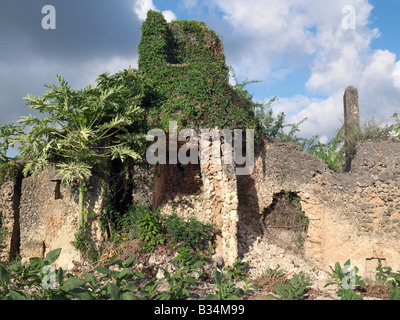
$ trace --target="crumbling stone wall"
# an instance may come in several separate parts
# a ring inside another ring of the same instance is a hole
[[[23,261],[33,257],[43,257],[49,252],[55,249],[62,248],[61,254],[56,264],[64,269],[71,270],[74,266],[74,262],[81,262],[81,257],[78,251],[74,249],[73,243],[78,224],[78,196],[73,187],[66,187],[62,185],[60,181],[55,178],[53,168],[48,168],[32,177],[25,178],[22,182],[20,208],[20,254]],[[87,197],[89,205],[89,209],[93,210],[96,214],[100,213],[103,199],[101,186],[97,178],[91,178],[89,185]],[[95,242],[101,241],[102,237],[98,223],[96,221],[92,226],[92,237]]]
[[[9,181],[0,186],[0,198],[1,226],[5,228],[6,234],[2,244],[0,244],[0,261],[8,261],[16,257],[19,247],[19,208],[20,194],[19,185],[11,181]]]
[[[239,215],[245,223],[239,225],[239,237],[247,240],[260,222],[264,210],[271,205],[275,195],[283,191],[297,193],[302,198],[302,208],[309,219],[308,235],[304,244],[305,256],[317,266],[327,270],[339,260],[342,264],[349,259],[360,269],[360,274],[367,274],[375,271],[377,259],[381,258],[394,269],[400,268],[400,236],[398,231],[400,226],[400,142],[395,140],[363,141],[357,148],[357,153],[352,162],[352,170],[347,173],[337,173],[330,171],[322,160],[303,152],[294,144],[264,141],[257,147],[256,164],[252,176],[239,180],[239,190],[249,190],[250,195],[241,197]],[[258,210],[259,217],[255,216],[253,211],[251,220],[248,215],[253,210]],[[249,226],[254,228],[249,230]]]
[[[159,165],[152,191],[153,205],[153,209],[160,207],[162,208],[162,214],[168,215],[175,211],[181,218],[189,218],[193,215],[201,221],[214,224],[218,232],[214,243],[215,247],[215,258],[227,264],[233,264],[238,257],[237,226],[239,220],[237,211],[238,205],[237,184],[234,164],[225,164],[222,153],[221,163],[215,163],[212,158],[212,154],[210,151],[209,158],[202,163],[199,158],[199,164],[189,164],[185,165],[177,164],[169,164]],[[211,150],[212,145],[207,136],[208,148]],[[183,146],[186,142],[178,142],[178,149]],[[200,134],[199,140],[200,144],[203,138]]]
[[[149,206],[161,206],[163,213],[168,214],[175,210],[181,217],[188,217],[193,214],[201,220],[213,223],[220,232],[215,242],[217,257],[221,257],[227,265],[232,263],[247,250],[257,237],[262,235],[262,220],[265,209],[270,207],[275,197],[284,191],[297,194],[301,199],[302,208],[309,220],[308,232],[304,244],[304,256],[320,268],[326,269],[338,261],[342,263],[349,259],[360,269],[360,275],[374,274],[378,257],[394,269],[400,269],[400,163],[400,141],[392,139],[374,141],[365,141],[359,144],[349,173],[337,173],[330,171],[322,160],[301,151],[297,145],[263,140],[255,148],[255,167],[251,176],[235,176],[234,165],[225,165],[212,163],[183,166],[185,175],[180,177],[178,165],[162,165],[160,171],[154,167],[143,183],[147,185],[150,197],[144,197],[143,190],[138,191],[141,199],[147,199]],[[72,244],[78,223],[77,196],[72,187],[64,187],[54,177],[54,173],[47,169],[33,177],[23,178],[20,203],[17,209],[13,182],[5,183],[0,189],[0,209],[3,214],[2,224],[15,232],[20,231],[20,253],[23,259],[36,256],[43,257],[47,252],[62,247],[62,254],[57,263],[65,269],[71,269],[81,257]],[[99,214],[102,204],[102,192],[98,180],[92,179],[88,197],[91,209]],[[9,259],[13,234],[9,235],[6,250],[2,252],[2,258]],[[97,226],[97,239],[102,238]],[[19,213],[19,227],[15,222]]]

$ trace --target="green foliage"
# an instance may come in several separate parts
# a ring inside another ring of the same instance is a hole
[[[150,126],[167,129],[170,121],[177,120],[179,128],[213,128],[217,126],[222,129],[244,128],[255,128],[254,116],[251,103],[240,87],[234,88],[229,84],[229,69],[226,65],[221,42],[216,33],[209,29],[201,22],[184,20],[167,23],[161,12],[149,11],[141,28],[142,34],[141,41],[138,48],[139,56],[139,70],[143,71],[153,82],[154,88],[147,92],[147,108],[149,115]]]
[[[225,267],[226,275],[226,277],[237,281],[238,280],[244,281],[244,285],[243,290],[244,293],[251,293],[254,291],[251,289],[257,289],[257,287],[253,285],[253,281],[249,278],[248,268],[248,264],[244,262],[239,258],[240,259],[236,260],[232,266]]]
[[[240,289],[241,288],[236,288],[234,282],[231,281],[232,274],[225,274],[215,268],[214,271],[214,277],[216,289],[216,294],[209,294],[203,299],[208,300],[240,300],[239,294],[244,294],[244,290]]]
[[[195,262],[199,260],[203,260],[205,258],[205,254],[201,251],[198,251],[186,246],[181,246],[176,249],[177,254],[174,260],[177,264],[182,263],[186,265],[191,265],[195,263]]]
[[[91,261],[97,261],[99,257],[99,252],[96,248],[92,240],[91,235],[91,225],[89,222],[85,222],[82,226],[78,226],[77,232],[75,234],[74,244],[74,248],[79,251],[83,254]]]
[[[378,265],[376,269],[376,273],[375,277],[377,281],[385,283],[387,283],[390,273],[391,275],[392,268],[390,267],[383,267],[382,265],[382,261],[379,257],[378,259]]]
[[[345,166],[345,153],[350,157],[354,156],[356,152],[356,147],[359,142],[369,140],[385,138],[391,136],[392,132],[396,130],[394,126],[389,125],[378,122],[373,118],[361,124],[360,128],[349,126],[346,133],[344,125],[336,132],[336,136],[327,143],[323,144],[320,142],[314,144],[308,148],[308,152],[324,160],[330,169],[336,172],[342,172]]]
[[[29,95],[24,98],[30,108],[37,111],[46,116],[40,117],[30,116],[22,117],[18,122],[23,124],[24,128],[29,127],[31,128],[27,134],[23,134],[15,141],[21,143],[20,152],[26,163],[23,171],[25,175],[30,173],[34,174],[41,170],[52,162],[57,162],[57,174],[65,184],[79,183],[79,198],[80,226],[84,222],[82,218],[83,210],[83,193],[84,183],[92,174],[94,169],[103,166],[106,162],[106,158],[112,160],[118,158],[123,161],[128,158],[139,159],[139,154],[133,145],[143,137],[128,130],[140,119],[142,112],[140,105],[142,92],[131,92],[128,98],[125,87],[119,86],[115,78],[120,76],[110,77],[106,74],[99,77],[97,87],[89,86],[82,90],[74,91],[61,76],[57,75],[58,85],[46,85],[50,90],[40,97]],[[125,70],[126,74],[132,76],[137,75],[133,69]],[[137,77],[136,82],[142,79]]]
[[[9,233],[8,228],[4,226],[3,225],[3,221],[2,214],[3,214],[0,210],[0,251],[4,249],[4,244],[5,240]]]
[[[345,152],[343,149],[343,138],[342,129],[340,129],[334,139],[330,140],[327,144],[323,144],[319,142],[311,147],[310,146],[309,153],[316,156],[325,161],[329,168],[330,169],[336,172],[341,172],[343,169],[345,160],[344,158]]]
[[[35,258],[30,258],[29,263],[23,264],[18,263],[10,266],[8,270],[0,264],[0,285],[3,287],[0,290],[0,299],[5,300],[77,300],[137,300],[138,298],[134,293],[140,292],[141,288],[135,283],[144,277],[141,273],[136,270],[132,269],[134,258],[129,259],[125,262],[119,260],[115,262],[122,271],[115,271],[102,267],[96,269],[102,276],[98,279],[91,273],[87,273],[83,274],[83,278],[76,277],[70,274],[66,274],[60,267],[57,271],[54,267],[49,274],[45,268],[51,265],[58,257],[61,250],[57,249],[47,254],[45,259]],[[23,291],[27,285],[30,289],[31,295]]]
[[[44,259],[38,258],[30,258],[28,263],[22,265],[18,263],[12,266],[7,270],[2,266],[0,264],[0,283],[3,287],[0,291],[0,300],[32,300],[33,297],[39,300],[48,299],[56,299],[60,298],[60,292],[55,292],[54,288],[48,283],[49,275],[45,270],[60,256],[61,249],[56,249],[47,254]],[[16,288],[24,288],[26,285],[38,288],[32,291],[32,296]]]
[[[279,113],[275,118],[272,106],[272,104],[278,100],[276,97],[265,103],[257,103],[253,102],[253,108],[255,111],[255,116],[259,125],[259,133],[267,139],[270,140],[279,140],[283,142],[294,142],[298,144],[302,150],[306,150],[314,143],[316,136],[309,139],[302,138],[297,136],[296,134],[299,130],[299,127],[308,119],[306,118],[299,122],[298,123],[288,124],[285,123],[286,117],[285,113]]]
[[[115,230],[122,233],[129,233],[132,238],[137,238],[140,236],[139,231],[137,225],[138,220],[142,213],[143,212],[149,211],[148,206],[141,204],[133,204],[129,206],[127,211],[121,215],[115,214],[116,218],[115,225]],[[155,214],[158,215],[158,213]]]
[[[149,251],[153,250],[156,245],[163,244],[165,243],[166,239],[162,231],[162,227],[160,221],[160,217],[158,212],[152,212],[148,209],[141,212],[137,220],[137,230],[139,237],[143,242],[144,249],[149,252]]]
[[[17,179],[21,177],[22,173],[23,165],[18,159],[14,158],[10,158],[7,153],[10,147],[14,146],[15,143],[18,136],[20,136],[23,132],[20,126],[13,124],[9,123],[0,127],[0,185],[8,181],[12,181],[16,184]]]
[[[400,271],[396,272],[398,273],[391,273],[388,277],[393,279],[389,281],[389,283],[392,287],[392,291],[389,296],[389,300],[400,300]]]
[[[8,156],[7,153],[10,147],[12,147],[15,143],[15,138],[22,134],[23,133],[21,127],[15,124],[9,123],[0,127],[0,164],[6,163],[12,160],[14,160]]]
[[[129,210],[116,219],[116,230],[123,233],[127,233],[129,238],[141,238],[143,247],[147,251],[151,251],[156,245],[163,244],[168,238],[173,246],[178,247],[178,255],[175,261],[180,262],[184,261],[189,262],[194,259],[202,259],[201,251],[207,250],[215,231],[214,227],[210,224],[201,222],[192,216],[187,222],[182,218],[178,217],[176,213],[166,216],[161,216],[160,210],[152,211],[146,205],[140,204],[130,205]]]
[[[160,280],[153,279],[148,282],[147,282],[145,286],[138,289],[143,300],[167,300],[168,296],[168,294],[162,293],[157,293],[157,289],[160,282]]]
[[[18,180],[22,178],[23,164],[23,163],[19,161],[9,160],[11,161],[0,164],[0,186],[4,183],[10,181],[14,182],[14,184],[17,184]]]
[[[394,118],[396,122],[393,126],[392,128],[394,132],[396,138],[399,139],[400,139],[400,121],[399,116],[397,113],[393,115],[393,119]]]
[[[24,173],[36,173],[49,163],[49,160],[61,160],[59,173],[65,183],[69,184],[77,180],[82,180],[91,173],[93,166],[100,163],[103,159],[108,157],[125,159],[127,156],[135,158],[139,156],[126,144],[123,133],[127,133],[127,126],[133,123],[141,110],[131,99],[123,107],[117,104],[122,88],[106,88],[89,86],[79,91],[74,91],[63,78],[57,75],[58,85],[46,85],[50,90],[41,97],[37,98],[29,94],[26,99],[30,108],[50,116],[38,118],[33,116],[23,117],[18,122],[23,123],[24,127],[32,126],[31,130],[21,138],[21,154],[26,157],[35,156],[27,161]]]
[[[187,221],[179,217],[174,211],[172,214],[164,218],[164,224],[167,234],[171,237],[173,242],[183,247],[188,247],[194,249],[198,249],[202,250],[206,249],[213,236],[215,232],[214,228],[211,224],[200,222],[197,218],[193,216]]]
[[[188,264],[184,262],[176,263],[175,261],[175,269],[173,274],[164,269],[164,277],[167,282],[169,286],[169,291],[165,297],[169,300],[181,300],[187,298],[189,298],[190,294],[188,288],[197,284],[197,280],[193,277],[193,273],[198,273],[200,276],[201,272],[198,269],[202,267],[206,263],[203,261],[193,261],[192,263]]]
[[[363,300],[363,296],[356,293],[355,290],[357,286],[366,286],[365,281],[361,280],[361,276],[357,276],[358,270],[357,266],[351,269],[351,261],[349,260],[344,263],[343,269],[338,261],[335,265],[333,269],[330,265],[330,269],[333,271],[331,276],[334,280],[334,282],[326,284],[325,287],[330,285],[335,284],[340,287],[337,292],[338,296],[340,296],[342,300]]]
[[[392,272],[392,268],[390,267],[383,267],[382,264],[381,259],[378,259],[378,266],[376,269],[376,280],[383,283],[388,285],[391,287],[392,291],[389,296],[389,300],[400,300],[400,271],[396,272]]]
[[[274,269],[270,269],[272,268],[267,269],[266,272],[268,274],[278,275],[283,274],[283,270],[281,270],[279,266]]]
[[[236,280],[245,280],[247,277],[248,276],[247,269],[248,268],[246,263],[244,263],[240,258],[231,266],[225,267],[226,273],[227,271],[226,275],[228,278],[232,278]]]
[[[279,300],[302,300],[303,298],[304,292],[310,282],[310,278],[305,276],[301,273],[290,280],[288,284],[279,283],[274,285],[273,288],[275,292],[279,297],[278,298],[272,295],[269,295],[271,298]]]

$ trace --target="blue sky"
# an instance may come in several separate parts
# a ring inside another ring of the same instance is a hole
[[[372,117],[380,121],[391,121],[392,114],[400,111],[400,0],[326,0],[322,1],[302,0],[118,0],[111,1],[81,0],[57,1],[53,0],[17,0],[1,2],[0,7],[0,108],[1,114],[0,125],[14,121],[30,112],[22,98],[29,93],[39,95],[45,91],[44,84],[56,82],[55,73],[62,74],[76,90],[94,82],[96,76],[106,71],[114,73],[129,66],[137,66],[137,49],[140,39],[140,26],[148,9],[162,10],[167,20],[179,19],[191,19],[203,21],[222,38],[227,61],[235,70],[239,80],[260,80],[263,82],[247,87],[258,101],[267,101],[276,95],[280,100],[273,105],[275,112],[286,112],[288,122],[298,122],[307,116],[308,120],[301,127],[301,135],[308,137],[318,133],[326,141],[341,124],[343,114],[342,95],[348,85],[356,86],[359,90],[361,118],[366,121]],[[40,12],[44,5],[53,5],[56,10],[56,30],[44,30],[40,24],[45,15]],[[350,16],[342,11],[347,6],[354,8],[355,29],[344,28],[342,22]]]

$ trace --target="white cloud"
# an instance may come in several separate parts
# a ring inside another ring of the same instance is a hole
[[[192,9],[198,5],[198,0],[183,0],[183,5],[185,9]]]
[[[138,59],[137,55],[134,56],[128,57],[115,56],[109,59],[103,60],[94,60],[87,63],[83,66],[83,71],[82,74],[86,75],[78,81],[82,82],[81,87],[85,86],[90,83],[94,84],[97,77],[101,74],[108,72],[111,74],[114,74],[128,68],[130,65],[133,69],[138,67],[137,61]]]
[[[393,80],[394,82],[394,86],[399,89],[400,89],[400,62],[397,62],[395,67],[392,73]]]
[[[133,9],[138,18],[143,21],[146,19],[147,13],[149,10],[158,11],[158,10],[154,4],[153,5],[153,0],[135,0],[134,4]],[[173,11],[169,10],[162,11],[162,12],[167,22],[170,22],[177,19],[177,18]]]
[[[233,60],[227,62],[233,65],[239,77],[248,77],[252,79],[264,79],[265,83],[284,81],[285,75],[299,67],[311,71],[305,86],[306,91],[297,96],[283,98],[273,106],[275,111],[286,111],[288,122],[299,121],[305,117],[310,118],[302,127],[302,133],[309,135],[317,134],[332,135],[343,117],[343,93],[347,86],[352,85],[357,87],[359,91],[361,117],[368,120],[372,115],[378,120],[389,120],[393,113],[400,109],[400,61],[396,61],[396,55],[386,50],[371,51],[371,42],[379,36],[379,31],[370,27],[370,19],[373,6],[366,0],[327,0],[323,1],[301,0],[213,0],[224,14],[224,19],[240,36],[241,44],[246,50],[241,51],[241,55],[235,55]],[[355,7],[356,30],[342,28],[342,21],[345,17],[341,10],[348,5]],[[322,99],[311,99],[313,95],[326,97]]]
[[[272,105],[275,114],[282,112],[286,113],[286,123],[297,123],[306,118],[308,119],[301,125],[300,129],[303,136],[308,137],[323,133],[329,136],[333,136],[337,128],[341,126],[342,122],[343,107],[342,103],[343,99],[343,93],[338,92],[326,99],[309,98],[303,95],[297,95],[293,97],[286,98],[282,98]]]

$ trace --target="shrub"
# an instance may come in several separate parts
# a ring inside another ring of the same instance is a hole
[[[212,238],[215,231],[214,227],[210,224],[199,221],[196,217],[192,217],[187,221],[179,217],[175,212],[170,215],[164,218],[164,222],[165,228],[167,233],[175,244],[179,244],[184,247],[188,247],[194,249],[198,249],[203,250],[207,249],[209,242]]]
[[[324,160],[330,169],[337,172],[342,172],[345,167],[345,160],[346,162],[345,154],[352,158],[356,152],[356,147],[359,142],[369,140],[385,138],[391,136],[396,127],[376,121],[373,117],[361,124],[360,128],[350,126],[345,134],[345,130],[344,126],[337,130],[336,136],[327,143],[323,144],[320,142],[309,147],[308,152]]]
[[[160,221],[160,216],[158,212],[151,212],[148,208],[139,213],[136,226],[139,237],[142,241],[143,249],[149,252],[149,251],[153,250],[155,246],[160,244],[164,244],[166,240],[165,236],[162,231],[162,227]]]
[[[306,118],[301,121],[297,123],[289,124],[285,123],[286,118],[286,114],[282,112],[275,116],[271,107],[273,103],[277,101],[276,97],[267,102],[266,104],[262,103],[257,103],[253,102],[253,107],[255,111],[255,115],[257,122],[259,126],[259,133],[267,139],[270,140],[279,140],[283,142],[294,142],[298,144],[302,150],[306,150],[313,144],[317,137],[317,135],[309,139],[299,137],[296,135],[299,130],[299,127],[308,119]]]
[[[96,261],[99,257],[99,253],[94,244],[91,238],[91,225],[89,222],[85,222],[82,226],[78,226],[77,232],[75,233],[74,248],[79,251],[83,254],[91,261]]]

